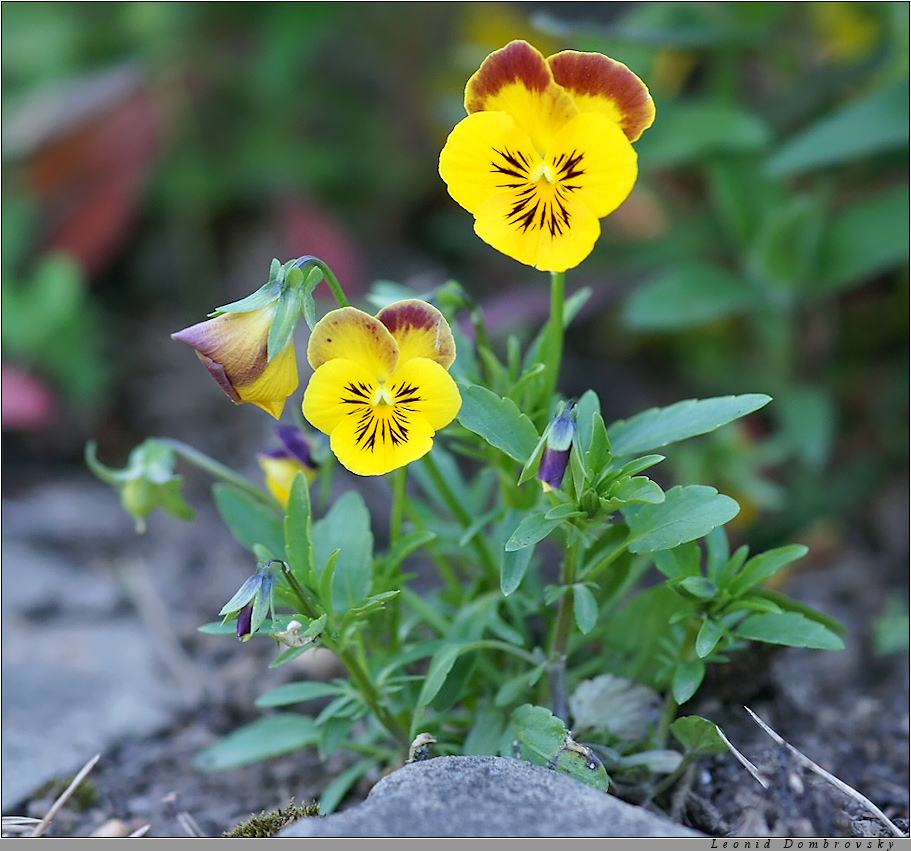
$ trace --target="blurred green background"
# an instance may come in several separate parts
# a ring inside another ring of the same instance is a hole
[[[657,121],[637,145],[642,176],[630,199],[609,219],[594,254],[567,279],[595,292],[568,339],[564,391],[574,395],[593,385],[613,418],[695,396],[764,391],[776,399],[767,412],[680,447],[671,476],[715,485],[744,505],[738,523],[763,545],[813,527],[823,539],[908,461],[908,3],[875,3],[41,3],[3,3],[3,438],[17,460],[79,465],[84,441],[107,428],[141,440],[130,385],[153,367],[135,352],[148,328],[176,330],[263,283],[271,260],[316,253],[333,268],[356,303],[377,279],[392,279],[426,293],[453,277],[489,307],[490,322],[501,335],[540,323],[546,306],[546,277],[503,257],[472,235],[472,218],[449,198],[437,172],[438,151],[462,112],[463,85],[487,54],[515,38],[526,38],[547,55],[562,49],[601,51],[628,64],[649,85],[657,105]]]

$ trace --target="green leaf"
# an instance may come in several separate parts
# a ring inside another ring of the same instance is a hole
[[[806,555],[808,548],[801,544],[794,544],[773,549],[749,559],[737,575],[726,583],[725,590],[735,597],[740,595],[769,578],[779,571],[782,567],[799,559]]]
[[[549,766],[553,756],[559,752],[568,734],[563,722],[544,707],[525,704],[516,709],[511,716],[511,724],[519,742],[523,758],[538,765]]]
[[[814,288],[811,281],[810,293],[826,297],[854,283],[864,282],[875,275],[907,262],[909,250],[908,238],[909,226],[909,195],[907,186],[895,186],[871,198],[855,202],[837,215],[823,235],[821,248],[820,271],[817,284]]]
[[[728,747],[717,726],[709,720],[695,715],[678,717],[670,726],[670,731],[685,748],[688,752],[707,755],[714,755],[727,753]]]
[[[649,409],[626,420],[617,421],[608,429],[613,455],[617,457],[647,452],[684,439],[710,432],[734,420],[756,411],[771,401],[771,397],[760,393],[685,400],[666,407]]]
[[[628,548],[633,553],[645,553],[668,549],[704,536],[712,529],[729,521],[739,513],[739,506],[736,501],[709,486],[694,485],[685,487],[676,486],[667,492],[665,502],[655,505],[641,505],[625,508],[623,512],[630,530]]]
[[[710,655],[717,645],[724,633],[723,626],[711,618],[706,617],[697,635],[695,643],[695,649],[696,653],[699,658],[704,658]]]
[[[580,583],[573,586],[573,608],[576,623],[583,635],[589,633],[597,623],[599,613],[597,600],[592,592],[586,585]]]
[[[651,170],[704,161],[708,155],[757,151],[764,149],[769,143],[771,134],[764,122],[755,115],[725,103],[700,101],[693,102],[679,101],[665,104],[662,108],[661,120],[638,143],[640,161]]]
[[[703,576],[689,576],[679,582],[678,586],[686,591],[693,596],[703,600],[709,600],[714,598],[718,594],[718,589],[714,582]]]
[[[284,535],[282,519],[278,514],[236,487],[225,483],[213,484],[213,496],[220,515],[238,542],[253,552],[254,545],[260,544],[270,551],[273,556],[281,556],[285,550]]]
[[[752,615],[742,622],[736,629],[736,636],[747,639],[788,646],[819,649],[840,650],[845,648],[843,640],[820,623],[809,619],[796,612],[783,612]]]
[[[669,579],[675,580],[687,577],[701,577],[701,550],[698,544],[694,541],[667,550],[656,552],[653,557],[654,562],[659,571]]]
[[[660,504],[665,500],[665,494],[659,485],[647,477],[637,476],[629,478],[621,479],[614,483],[608,491],[607,497],[627,503],[637,503]]]
[[[525,548],[542,540],[565,521],[563,516],[548,517],[546,512],[537,512],[524,518],[507,541],[505,547],[505,552],[513,552]]]
[[[348,768],[332,780],[325,788],[319,800],[319,809],[320,815],[329,815],[335,810],[358,780],[372,770],[377,764],[372,760],[364,760]]]
[[[607,791],[609,779],[603,766],[590,749],[575,742],[570,736],[563,723],[544,707],[525,704],[514,711],[510,722],[518,742],[521,756],[532,763],[555,769],[603,791]]]
[[[674,266],[636,288],[624,307],[623,318],[628,327],[636,331],[675,330],[700,326],[739,314],[755,306],[758,298],[746,280],[720,268],[703,263],[693,262]]]
[[[289,682],[261,695],[255,700],[255,705],[262,708],[268,708],[288,705],[325,697],[336,697],[344,693],[344,687],[338,684],[313,681]]]
[[[511,399],[500,397],[480,385],[468,385],[461,388],[463,402],[458,419],[464,427],[485,439],[489,443],[520,463],[524,463],[535,449],[539,436],[530,419],[522,413]]]
[[[535,543],[530,543],[517,550],[508,550],[504,547],[501,552],[500,575],[501,592],[506,596],[512,594],[520,585],[531,563],[535,547]],[[520,524],[521,513],[517,510],[510,508],[501,526],[501,540],[510,540]]]
[[[280,713],[261,718],[235,731],[199,752],[193,761],[194,769],[205,772],[214,772],[246,766],[270,758],[287,754],[316,744],[320,736],[320,731],[313,719],[304,715],[288,713]]]
[[[414,719],[420,719],[423,710],[433,699],[439,691],[464,648],[463,644],[448,643],[443,645],[431,658],[421,691],[415,708]]]
[[[538,666],[515,677],[506,681],[498,690],[494,699],[494,706],[499,707],[506,707],[521,699],[537,683],[545,669],[545,666]]]
[[[843,107],[833,114],[827,115],[780,146],[767,163],[767,172],[774,177],[791,176],[812,170],[854,161],[886,151],[907,149],[909,137],[908,89],[906,82],[877,90]]]
[[[285,550],[291,572],[303,585],[311,585],[313,581],[316,561],[313,544],[313,527],[309,485],[302,470],[296,476],[291,488],[284,525]]]
[[[370,515],[362,496],[356,491],[348,491],[337,500],[324,517],[315,523],[313,528],[314,548],[318,564],[324,562],[336,550],[340,551],[332,583],[332,603],[337,612],[344,612],[358,604],[370,595],[372,580],[373,558],[373,536],[370,526]]]
[[[705,663],[700,660],[679,662],[673,674],[672,689],[674,699],[679,706],[686,703],[697,691],[705,675]]]

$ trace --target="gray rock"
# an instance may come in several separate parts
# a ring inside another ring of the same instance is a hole
[[[380,780],[363,803],[326,817],[300,819],[278,834],[283,837],[693,837],[704,836],[590,787],[564,774],[513,758],[486,756],[445,756],[407,765]]]
[[[106,582],[86,568],[53,556],[39,547],[3,537],[2,650],[2,810],[7,813],[48,780],[75,774],[95,753],[104,753],[120,740],[152,734],[170,721],[176,708],[147,632],[128,606],[121,618],[113,613],[120,595],[111,578]]]

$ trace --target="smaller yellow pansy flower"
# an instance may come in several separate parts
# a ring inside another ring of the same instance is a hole
[[[312,449],[310,441],[304,433],[294,426],[278,426],[276,432],[282,444],[281,448],[266,451],[259,454],[257,458],[264,475],[266,485],[271,494],[286,508],[293,483],[299,472],[303,472],[309,484],[317,477],[318,465],[312,455]]]
[[[440,156],[439,169],[453,199],[475,216],[475,231],[485,242],[518,261],[545,271],[562,272],[577,265],[590,253],[600,233],[600,219],[617,209],[631,192],[637,177],[637,156],[632,144],[654,120],[654,104],[643,82],[623,64],[600,54],[565,51],[546,58],[525,41],[514,41],[488,57],[466,86],[465,105],[468,116],[453,129]]]
[[[198,357],[228,396],[237,404],[250,403],[258,406],[277,419],[281,417],[287,399],[299,386],[299,377],[294,344],[291,339],[283,350],[269,360],[268,353],[269,334],[278,306],[277,300],[249,312],[225,313],[172,334],[172,339],[186,343],[195,349]]]
[[[381,475],[415,461],[431,451],[434,433],[450,423],[461,408],[461,397],[456,384],[448,372],[457,355],[451,329],[438,309],[420,300],[405,300],[387,306],[375,317],[350,306],[329,312],[314,327],[308,346],[308,361],[315,371],[304,394],[303,411],[307,420],[316,428],[330,436],[331,448],[343,466],[357,475]]]

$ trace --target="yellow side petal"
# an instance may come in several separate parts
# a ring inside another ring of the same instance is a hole
[[[465,94],[465,107],[469,113],[501,111],[508,113],[531,139],[534,146],[541,154],[545,151],[554,133],[579,111],[573,100],[560,85],[555,82],[551,69],[541,53],[524,41],[517,40],[488,56],[479,69],[468,81]]]
[[[569,122],[555,138],[546,158],[561,188],[581,201],[599,218],[609,214],[622,204],[634,187],[638,172],[637,153],[620,128],[603,115],[585,112]]]
[[[456,356],[455,343],[450,326],[440,311],[428,303],[415,298],[394,303],[381,310],[377,317],[387,328],[393,336],[398,346],[400,357],[399,363],[403,364],[411,358],[429,358],[447,369],[452,365]]]
[[[480,205],[495,193],[524,182],[529,174],[543,162],[527,135],[508,114],[501,112],[481,112],[469,116],[461,121],[450,134],[440,156],[439,171],[453,199],[468,211],[474,213]]]
[[[269,363],[259,378],[247,385],[239,386],[235,384],[235,388],[242,402],[248,402],[256,405],[277,419],[281,417],[287,398],[295,392],[299,385],[299,375],[293,341],[276,357]]]
[[[343,358],[359,362],[376,380],[383,381],[393,372],[398,363],[399,355],[397,344],[388,329],[376,318],[353,307],[344,307],[328,312],[314,327],[308,345],[308,361],[314,370],[335,358]]]
[[[283,506],[287,506],[289,500],[291,488],[298,473],[303,471],[307,480],[312,482],[315,477],[315,471],[293,460],[263,456],[258,459],[264,475],[265,484],[270,492]]]
[[[548,58],[547,62],[552,70],[556,82],[571,95],[580,112],[594,112],[602,114],[620,126],[630,141],[636,141],[646,129],[652,125],[655,117],[655,106],[648,89],[639,77],[624,64],[601,54],[564,51]]]
[[[388,382],[388,387],[396,407],[410,413],[420,414],[435,431],[451,423],[461,408],[462,400],[456,383],[446,370],[434,361],[420,357],[405,361]]]
[[[305,418],[317,429],[330,435],[338,424],[356,408],[369,404],[379,387],[370,371],[360,363],[344,358],[335,358],[319,366],[311,377],[305,392],[302,407]]]
[[[392,417],[393,407],[387,405],[363,413],[359,417],[351,416],[344,419],[332,432],[330,444],[340,463],[353,473],[363,476],[382,475],[411,463],[429,452],[432,447],[433,430],[425,418],[419,414],[413,413],[400,414],[396,419]]]

